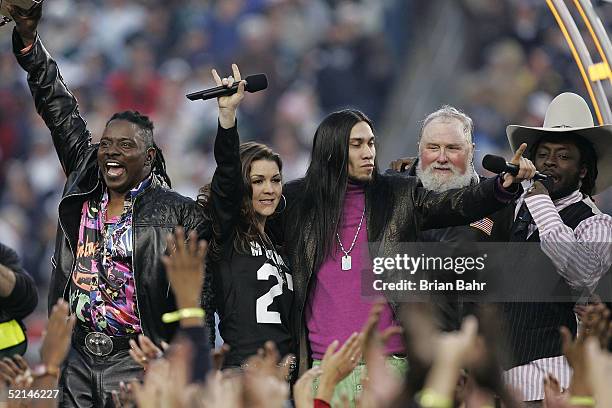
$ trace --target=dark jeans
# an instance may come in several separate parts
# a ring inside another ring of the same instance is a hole
[[[128,350],[120,350],[103,357],[95,356],[88,352],[83,345],[77,345],[73,343],[63,365],[59,381],[59,407],[113,407],[111,391],[119,390],[119,382],[128,382],[135,378],[142,378],[143,370],[130,356]]]

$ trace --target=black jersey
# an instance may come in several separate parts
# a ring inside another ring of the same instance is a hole
[[[213,267],[214,278],[213,283],[216,308],[220,318],[219,328],[224,341],[232,347],[224,362],[226,367],[239,366],[249,357],[253,355],[269,340],[274,341],[282,357],[293,350],[289,321],[293,299],[293,284],[292,277],[283,260],[274,249],[267,248],[259,243],[251,242],[251,254],[242,254],[234,250],[230,241],[225,247],[224,256]]]
[[[239,139],[236,126],[224,130],[219,124],[215,141],[214,153],[217,167],[211,183],[211,192],[208,204],[216,225],[214,239],[220,250],[209,265],[208,272],[213,279],[212,285],[214,302],[213,306],[220,318],[219,328],[224,341],[232,347],[225,359],[225,366],[239,366],[269,340],[275,342],[282,356],[292,351],[292,339],[289,321],[293,298],[293,280],[285,263],[271,244],[265,245],[261,242],[253,242],[250,246],[250,253],[240,253],[234,249],[235,228],[241,218],[241,208],[244,194],[248,194],[243,187],[242,170],[239,153]]]

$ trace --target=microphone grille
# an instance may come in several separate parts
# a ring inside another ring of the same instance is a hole
[[[262,73],[258,74],[250,75],[245,78],[247,83],[245,90],[249,92],[255,92],[266,89],[268,86],[268,81],[266,75]]]
[[[482,161],[482,167],[494,173],[501,173],[505,171],[506,167],[506,162],[504,158],[496,155],[486,154]]]

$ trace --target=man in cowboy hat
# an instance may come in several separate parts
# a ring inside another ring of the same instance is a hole
[[[552,101],[547,111],[543,127],[507,126],[507,134],[511,149],[527,142],[528,155],[540,173],[548,176],[547,182],[534,182],[517,201],[514,213],[514,221],[510,230],[510,241],[523,242],[540,242],[539,249],[546,255],[545,260],[552,263],[557,276],[541,276],[538,271],[537,279],[559,279],[570,290],[592,293],[600,280],[610,268],[612,261],[612,217],[601,212],[591,200],[591,196],[603,191],[612,184],[612,125],[595,126],[587,103],[578,94],[562,93]],[[568,387],[571,373],[567,360],[563,357],[560,327],[566,325],[575,336],[577,327],[573,303],[505,303],[504,311],[509,329],[509,343],[512,353],[512,361],[505,374],[506,382],[520,391],[524,401],[529,401],[528,406],[540,406],[543,396],[543,381],[549,372],[560,381],[562,387]]]

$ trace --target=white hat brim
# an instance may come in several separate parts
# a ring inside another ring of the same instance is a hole
[[[612,185],[612,125],[605,125],[590,127],[582,127],[570,128],[566,127],[556,128],[530,127],[514,125],[509,125],[506,129],[507,137],[512,151],[515,152],[522,143],[528,144],[528,149],[536,143],[545,135],[566,133],[570,132],[581,136],[592,143],[598,158],[597,164],[598,174],[595,185],[594,194],[598,194]]]

